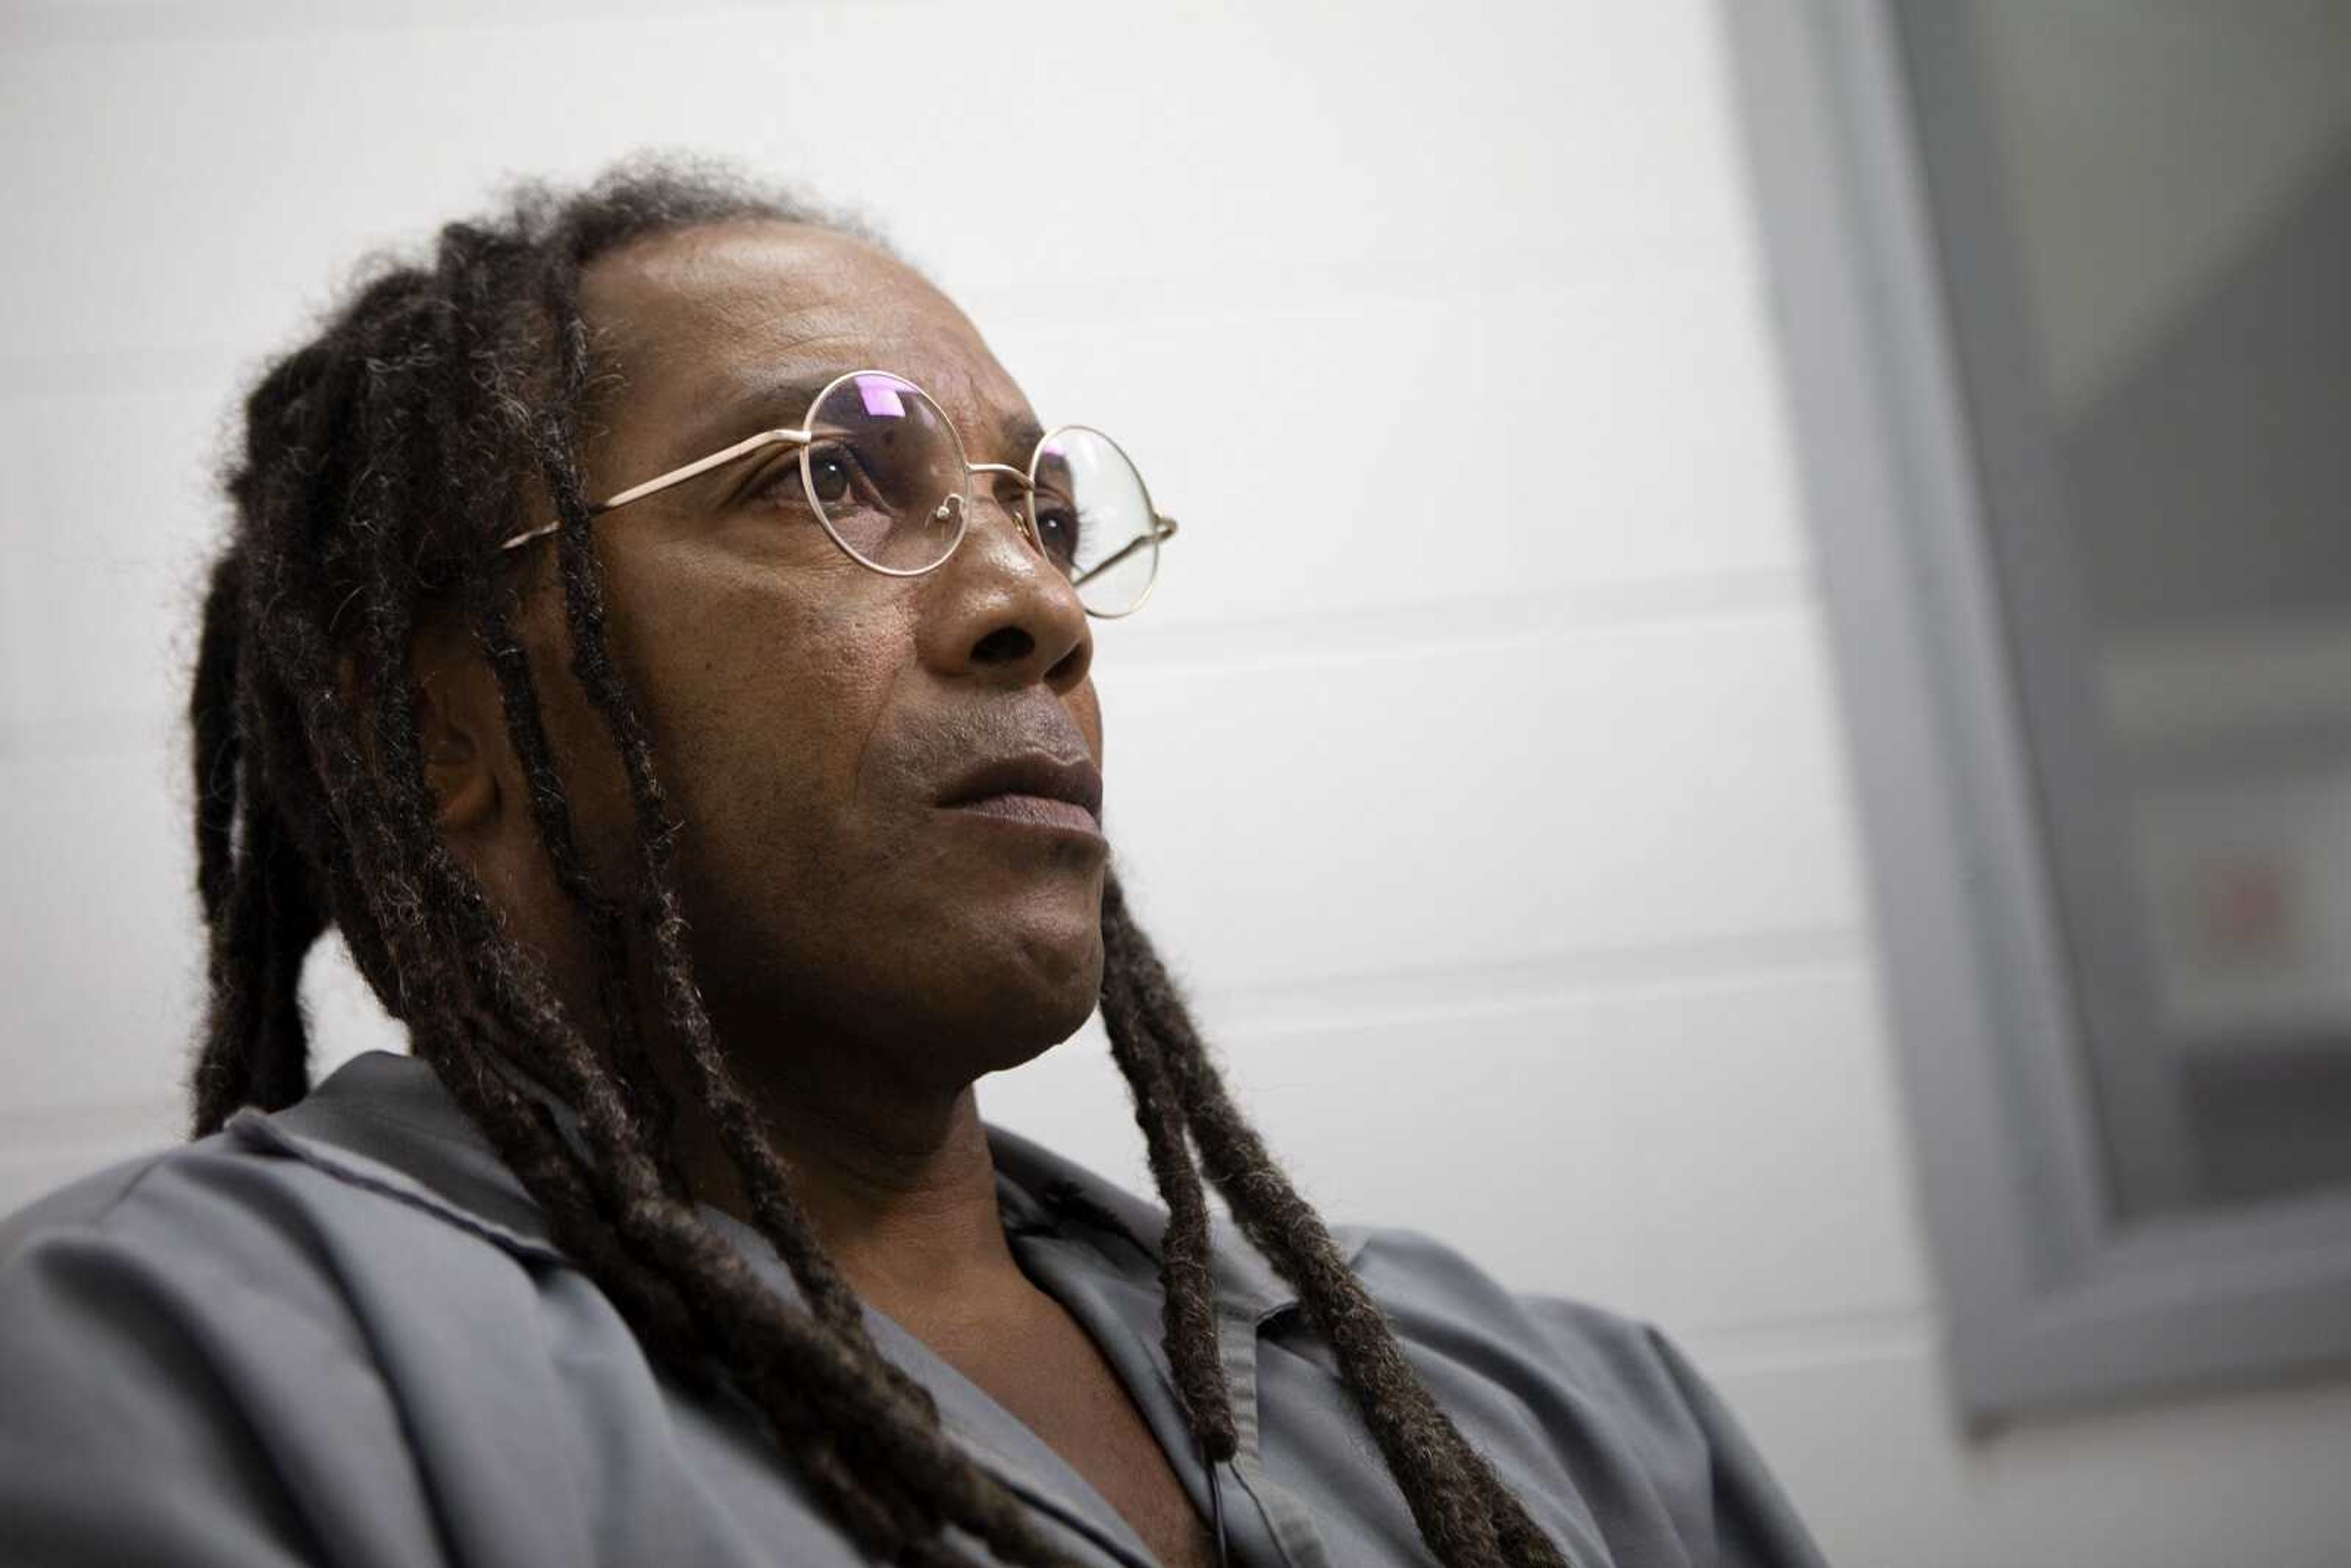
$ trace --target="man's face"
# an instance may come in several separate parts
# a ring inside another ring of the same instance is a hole
[[[955,1086],[1066,1039],[1092,1008],[1101,971],[1099,904],[1108,850],[1096,828],[1028,820],[1055,813],[998,799],[993,809],[953,805],[981,765],[1027,762],[1099,767],[1102,747],[1089,626],[1072,589],[978,480],[966,536],[948,562],[924,576],[893,579],[851,560],[800,505],[793,449],[779,445],[601,517],[595,527],[618,662],[647,727],[680,829],[681,888],[700,979],[730,1053],[750,1072],[842,1074],[906,1086]],[[929,391],[961,433],[971,461],[1025,465],[1038,428],[1026,401],[960,311],[917,277],[860,242],[798,225],[761,223],[707,227],[643,241],[597,261],[583,279],[583,311],[613,350],[624,382],[604,403],[585,459],[590,497],[610,495],[765,429],[802,424],[812,394],[835,374],[870,367],[894,371]],[[623,817],[591,789],[582,816],[608,867]],[[792,1060],[809,1040],[823,1041],[841,1061]],[[568,723],[564,750],[609,743]]]

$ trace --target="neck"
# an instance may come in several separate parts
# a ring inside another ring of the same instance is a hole
[[[714,1005],[712,1023],[723,1041],[756,1041],[756,1049],[730,1049],[739,1084],[759,1113],[820,1246],[859,1296],[910,1329],[958,1309],[979,1312],[1017,1300],[1029,1288],[1012,1255],[997,1203],[994,1165],[969,1080],[910,1083],[890,1071],[825,1072],[822,1064],[938,1059],[933,1054],[873,1050],[871,1042],[809,1037],[775,1038],[772,1012]],[[687,1084],[677,1042],[652,1006],[641,1011],[641,1026],[677,1111],[674,1136],[682,1174],[694,1196],[747,1223],[754,1218],[744,1185],[710,1119]],[[560,950],[571,1015],[586,1020],[593,1042],[610,1054],[601,1012],[585,1004],[597,997],[583,938]],[[660,994],[639,953],[632,955],[634,996]]]
[[[823,1249],[862,1298],[911,1329],[959,1310],[977,1311],[1027,1288],[1002,1229],[992,1159],[972,1088],[908,1093],[886,1084],[826,1082],[745,1074],[744,1087],[759,1108]],[[743,1186],[707,1119],[690,1104],[680,1104],[679,1134],[684,1175],[698,1195],[740,1218],[750,1218]],[[854,1061],[857,1053],[809,1051],[800,1041],[790,1054],[799,1061]]]

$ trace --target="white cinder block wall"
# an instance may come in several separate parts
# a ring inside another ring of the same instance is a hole
[[[218,518],[206,479],[235,392],[362,253],[474,207],[506,172],[582,173],[643,144],[714,150],[864,207],[967,307],[1046,417],[1097,422],[1124,437],[1186,529],[1147,615],[1100,633],[1113,828],[1135,890],[1270,1134],[1331,1213],[1437,1231],[1520,1286],[1594,1299],[1663,1322],[1719,1381],[1839,1563],[2318,1566],[2351,1556],[2351,1390],[2337,1383],[2172,1403],[1961,1442],[1939,1383],[1938,1315],[1876,988],[1847,781],[1718,18],[1708,0],[1479,5],[804,4],[729,8],[526,0],[325,6],[309,0],[125,5],[15,3],[0,21],[0,213],[10,285],[0,297],[0,831],[7,869],[0,1017],[0,1207],[170,1134],[199,977],[178,727],[198,562]],[[1139,1181],[1134,1135],[1096,1034],[985,1089],[988,1113]],[[337,1055],[385,1040],[345,967],[319,962],[311,989]]]

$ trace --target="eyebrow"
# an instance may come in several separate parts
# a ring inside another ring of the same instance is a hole
[[[800,428],[816,397],[843,371],[831,369],[779,372],[752,377],[704,402],[701,418],[688,418],[675,436],[670,455],[674,465],[694,461],[701,455],[768,429]]]
[[[992,455],[967,455],[969,461],[976,462],[1001,462],[1023,469],[1046,434],[1045,428],[1028,413],[1008,415],[996,426],[996,434],[1001,447],[1000,453]]]
[[[837,369],[779,371],[752,376],[705,403],[703,417],[687,419],[673,439],[666,455],[671,468],[689,463],[717,449],[770,429],[802,427],[816,398],[841,375],[869,368],[852,364]],[[977,433],[957,427],[967,441],[967,460],[977,463],[998,462],[1024,469],[1047,429],[1027,412],[1006,414],[994,427],[999,448],[994,452],[972,451]]]

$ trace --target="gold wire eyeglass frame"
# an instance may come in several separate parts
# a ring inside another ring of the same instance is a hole
[[[1067,577],[1077,590],[1146,548],[1152,552],[1151,574],[1134,603],[1120,611],[1101,611],[1080,601],[1088,615],[1100,619],[1121,619],[1140,610],[1156,586],[1159,547],[1177,533],[1176,519],[1155,511],[1139,470],[1113,439],[1095,427],[1080,424],[1057,425],[1040,437],[1025,470],[999,463],[971,464],[959,431],[930,395],[916,383],[893,372],[871,368],[846,371],[827,383],[810,402],[810,414],[838,391],[864,376],[883,376],[928,402],[949,434],[967,476],[994,476],[1014,480],[1031,503],[1008,508],[1031,545],[1049,559],[1032,516],[1038,466],[1058,437],[1079,432],[1105,443],[1132,471],[1149,520],[1144,531],[1098,563]],[[874,562],[846,543],[818,502],[810,457],[814,445],[826,438],[810,427],[768,429],[622,491],[590,507],[591,517],[603,515],[778,444],[798,446],[802,486],[817,520],[837,547],[860,565],[888,577],[914,577],[935,570],[952,557],[968,530],[970,502],[960,493],[951,493],[939,507],[942,515],[952,503],[956,511],[956,534],[937,560],[916,568],[893,568]],[[500,552],[511,551],[560,530],[559,520],[514,534],[498,544]]]

